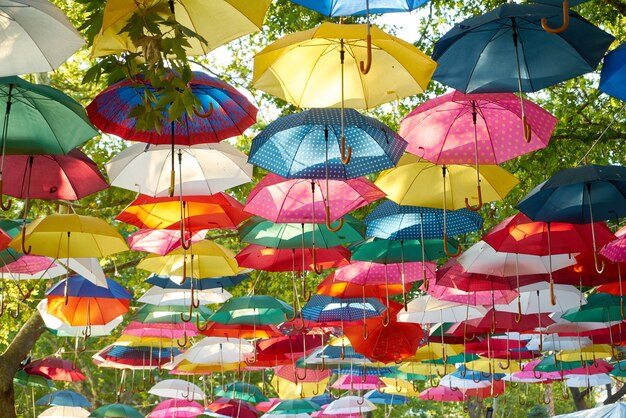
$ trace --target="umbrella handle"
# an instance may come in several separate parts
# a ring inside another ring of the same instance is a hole
[[[246,358],[244,359],[246,364],[250,366],[255,364],[257,361],[257,353],[256,344],[253,353],[253,357],[251,358]]]
[[[524,114],[522,117],[522,122],[524,134],[524,138],[527,143],[530,143],[532,136],[532,130],[531,125],[527,122],[527,118]]]
[[[457,392],[460,391],[460,388],[452,386],[449,387],[451,391]]]
[[[196,314],[195,325],[196,323],[196,328],[201,332],[206,331],[208,328],[208,322],[206,323],[202,326],[200,326],[199,314]]]
[[[564,32],[568,28],[569,24],[569,0],[563,0],[563,23],[560,27],[554,28],[550,27],[546,18],[541,18],[541,25],[544,30],[549,33],[556,34]]]
[[[600,265],[599,267],[598,263],[598,259],[597,252],[594,251],[593,253],[594,259],[594,264],[596,271],[598,274],[602,274],[605,268],[605,265],[604,260],[601,260]]]
[[[194,106],[193,112],[195,115],[201,118],[208,118],[213,114],[214,110],[214,106],[212,102],[210,103],[209,104],[209,109],[208,111],[203,113],[198,111]]]
[[[389,325],[390,321],[390,316],[389,311],[387,308],[383,317],[382,322],[383,327],[387,327]]]
[[[341,137],[341,145],[340,149],[341,153],[341,160],[344,165],[346,165],[350,162],[352,154],[352,147],[347,147],[347,156],[346,153],[346,142],[345,137],[343,134]]]
[[[527,405],[527,401],[524,397],[520,396],[519,396],[518,400],[518,404],[521,406],[525,406]]]
[[[7,211],[11,209],[12,204],[12,200],[10,198],[7,202],[5,206],[3,195],[3,182],[1,174],[0,175],[0,207],[3,211]]]
[[[192,242],[191,238],[187,241],[185,237],[185,232],[184,221],[185,220],[181,219],[180,226],[180,236],[181,234],[180,242],[181,246],[186,250],[188,250],[191,248]]]
[[[343,217],[339,219],[339,225],[336,227],[332,227],[332,223],[330,220],[330,208],[327,204],[325,207],[326,217],[326,225],[330,232],[337,232],[342,228],[344,224],[344,220]]]
[[[309,289],[307,289],[306,279],[305,279],[303,275],[302,295],[304,302],[308,302],[311,298],[312,296],[312,291]]]
[[[190,305],[189,315],[188,319],[187,316],[186,318],[183,312],[180,313],[180,317],[181,321],[185,322],[189,322],[192,320],[193,316],[193,305]]]
[[[16,319],[20,316],[20,304],[18,300],[17,305],[17,307],[15,311],[11,310],[9,310],[9,314],[11,318]]]
[[[342,341],[341,351],[340,356],[341,360],[345,360],[345,346]]]
[[[502,369],[508,370],[510,367],[510,358],[511,357],[507,356],[507,360],[506,367],[500,362],[498,362],[498,366]]]
[[[430,374],[429,377],[429,382],[432,388],[433,387],[439,387],[440,383],[439,380],[436,380],[434,379],[432,374]]]
[[[1,294],[0,295],[0,315],[1,317],[4,313],[5,309],[5,298],[3,293]]]
[[[570,395],[569,391],[565,390],[563,390],[561,394],[561,399],[564,400],[568,400],[570,399]]]
[[[362,396],[357,398],[356,403],[359,405],[363,405],[365,402],[365,398]]]
[[[303,381],[306,379],[307,375],[307,369],[308,368],[304,367],[304,376],[299,376],[298,372],[298,368],[295,368],[294,371],[294,376],[297,382],[298,381]]]
[[[317,383],[314,390],[312,388],[312,394],[315,396],[319,395],[319,386]]]
[[[21,242],[22,249],[22,253],[26,255],[29,255],[31,252],[32,248],[33,247],[29,245],[27,250],[25,246],[26,234],[26,225],[24,225],[21,232],[22,238],[22,244]]]
[[[450,253],[447,248],[448,244],[448,238],[446,233],[444,233],[443,236],[443,241],[444,253],[449,257],[455,257],[461,254],[461,250],[460,245],[458,248],[457,246],[457,251],[454,253]]]
[[[177,339],[176,341],[177,345],[181,348],[183,348],[187,345],[189,340],[186,331],[184,333],[184,339],[182,343],[181,344],[180,339]]]
[[[372,40],[371,35],[369,32],[367,35],[367,62],[361,61],[359,62],[360,72],[364,75],[368,74],[371,68],[372,62]],[[368,32],[369,30],[369,23],[368,25]]]
[[[514,382],[510,381],[507,383],[510,387],[514,388],[518,388],[519,386],[519,382]]]
[[[438,377],[439,375],[439,378],[443,378],[446,374],[445,365],[445,361],[444,363],[444,369],[443,373],[440,373],[439,368],[436,367],[435,370]]]
[[[315,273],[319,275],[322,274],[323,270],[323,266],[318,266],[316,260],[316,253],[315,249],[312,249],[311,253],[312,257],[312,266]],[[295,308],[295,301],[294,303],[294,310]]]
[[[469,199],[465,197],[465,207],[471,211],[476,212],[480,210],[482,208],[483,204],[481,188],[480,183],[477,186],[478,199],[478,203],[477,206],[473,206],[469,203]]]
[[[160,362],[157,367],[157,372],[159,376],[163,376],[164,374],[164,369],[162,368]]]
[[[364,321],[363,328],[363,339],[366,340],[368,339],[369,335],[369,334],[367,330],[367,325]]]
[[[175,184],[175,175],[176,177],[175,171],[176,170],[172,169],[170,175],[170,187],[169,185],[168,193],[169,197],[173,197],[174,196]]]

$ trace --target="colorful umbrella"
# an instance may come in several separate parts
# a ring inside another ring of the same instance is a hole
[[[369,390],[364,396],[364,398],[375,404],[392,405],[397,405],[406,404],[410,403],[410,399],[404,396],[393,394],[386,394],[381,392],[377,390]]]
[[[323,0],[324,1],[312,0],[292,0],[293,2],[314,10],[328,17],[373,14],[377,14],[393,12],[409,12],[418,8],[425,4],[429,0],[403,0],[399,1],[393,0],[371,0],[367,6],[349,1]]]
[[[436,299],[476,306],[479,305],[508,304],[513,301],[518,296],[518,292],[514,290],[499,289],[489,290],[475,290],[467,291],[454,287],[454,281],[451,286],[446,286],[438,284],[434,280],[430,280],[426,290],[428,294],[436,298]]]
[[[92,404],[82,395],[73,391],[69,390],[61,390],[53,392],[47,394],[36,401],[36,405],[48,405],[59,406],[78,407],[91,408]]]
[[[400,294],[409,290],[412,285],[408,284],[404,287],[398,284],[380,285],[374,285],[362,286],[347,282],[336,281],[334,271],[324,279],[317,287],[316,293],[322,295],[340,298],[372,297],[382,299],[388,296]]]
[[[70,361],[55,357],[41,358],[43,359],[34,360],[26,365],[24,368],[25,373],[41,376],[51,380],[67,381],[68,382],[81,380],[85,380],[85,377],[79,369]]]
[[[205,411],[205,409],[203,405],[191,400],[177,399],[169,399],[159,403],[156,406],[148,416],[150,418],[168,418],[172,417],[179,418],[194,418]]]
[[[345,396],[335,400],[329,404],[324,413],[326,415],[347,414],[368,412],[376,410],[377,408],[372,402],[357,396]]]
[[[447,402],[463,402],[469,399],[462,391],[458,390],[454,390],[449,387],[441,385],[441,386],[429,388],[423,391],[419,394],[420,399],[428,401]]]
[[[326,269],[348,264],[350,257],[350,252],[342,246],[328,248],[328,249],[321,248],[314,251],[308,248],[304,250],[300,249],[277,249],[265,247],[254,244],[250,244],[237,254],[236,259],[240,266],[260,270],[278,272],[309,271],[316,269]]]
[[[281,336],[283,335],[277,327],[273,325],[263,326],[265,325],[233,324],[223,324],[216,322],[208,322],[205,329],[201,331],[202,334],[207,336],[241,338],[260,338],[267,339]]]
[[[43,411],[38,417],[46,417],[50,418],[54,417],[59,418],[86,418],[90,416],[90,412],[88,410],[81,407],[65,406],[54,406]]]
[[[349,264],[338,268],[334,274],[334,280],[350,282],[361,285],[386,285],[390,283],[395,284],[402,284],[409,283],[421,280],[433,278],[435,277],[436,264],[431,262],[424,263],[418,262],[410,262],[389,264],[385,264],[362,261],[353,261]],[[427,275],[422,275],[423,269]]]
[[[313,295],[302,309],[302,315],[304,319],[319,322],[336,322],[343,321],[348,322],[381,315],[385,312],[386,308],[378,299],[370,298],[341,299],[320,295]]]
[[[49,331],[59,337],[83,337],[88,334],[92,337],[109,335],[122,323],[123,317],[119,316],[104,325],[72,326],[68,324],[58,317],[48,313],[48,301],[45,297],[37,305],[37,309]]]
[[[617,231],[615,235],[617,239],[605,245],[600,252],[601,255],[614,262],[619,263],[626,263],[626,226]]]
[[[264,295],[249,296],[232,298],[223,305],[210,317],[211,321],[218,322],[224,324],[249,324],[264,325],[275,324],[285,321],[285,315],[293,315],[292,307],[279,299]]]
[[[246,402],[255,403],[270,401],[257,386],[242,382],[233,382],[217,388],[213,391],[215,396],[241,400]]]
[[[131,40],[125,28],[135,13],[156,13],[160,19],[175,19],[175,22],[199,35],[202,41],[190,37],[185,39],[190,43],[185,49],[186,55],[205,55],[212,50],[228,42],[245,35],[259,30],[263,23],[264,17],[272,1],[266,0],[251,3],[241,4],[233,0],[222,0],[210,3],[194,0],[186,0],[172,3],[167,7],[159,2],[152,3],[129,4],[122,0],[113,0],[106,3],[101,29],[94,39],[92,54],[97,57],[128,51],[137,52],[137,47]],[[167,25],[168,33],[171,27]]]
[[[141,229],[127,237],[129,248],[136,251],[141,251],[156,254],[163,256],[176,249],[181,247],[181,235],[180,230],[154,229]],[[192,234],[189,240],[192,244],[202,240],[205,236],[208,230],[201,230]]]
[[[600,374],[595,374],[591,375],[587,374],[569,374],[566,376],[565,383],[568,387],[581,387],[583,388],[588,387],[599,386],[612,385],[614,382],[612,378],[607,374],[602,373]]]
[[[365,261],[377,263],[388,264],[407,262],[426,261],[436,260],[446,257],[443,247],[443,241],[439,239],[425,239],[423,242],[418,239],[402,240],[395,240],[375,238],[369,238],[350,247],[352,254],[351,261]],[[449,239],[447,249],[449,253],[454,253],[457,249],[455,241]],[[422,244],[423,246],[424,260],[422,260]]]
[[[144,416],[138,412],[135,408],[122,404],[107,404],[109,405],[104,405],[98,408],[91,413],[88,417],[97,418],[119,417],[130,418],[144,418]]]
[[[604,57],[600,81],[599,90],[623,101],[626,100],[626,92],[623,87],[624,75],[624,62],[623,58],[626,51],[626,45],[622,44],[610,52]]]
[[[283,415],[290,414],[309,413],[317,411],[321,409],[317,404],[309,400],[305,399],[295,399],[291,400],[285,400],[281,402],[273,407],[267,412],[270,414]]]
[[[279,367],[275,369],[275,373],[271,380],[271,384],[281,399],[294,399],[309,398],[323,393],[332,374],[330,370],[310,368],[312,369],[296,367],[291,363]]]
[[[206,414],[213,416],[217,415],[220,417],[247,418],[257,418],[259,415],[258,411],[253,406],[246,402],[238,400],[226,398],[218,398],[212,403],[208,405]]]
[[[350,212],[384,197],[384,193],[366,179],[361,177],[347,180],[328,180],[330,194],[326,195],[326,190],[321,180],[286,179],[270,172],[256,185],[248,195],[244,209],[245,211],[275,222],[290,223],[290,222],[325,223],[324,213],[327,201],[330,208],[329,221],[333,222]],[[320,217],[313,218],[313,213],[321,214]]]
[[[224,302],[232,297],[231,293],[223,289],[193,289],[193,295],[191,289],[180,289],[176,290],[169,288],[162,288],[157,286],[153,286],[141,295],[137,301],[141,303],[145,303],[157,305],[186,305],[190,302],[204,304],[218,304]],[[193,280],[188,280],[190,285]]]
[[[0,268],[0,277],[5,278],[10,278],[17,281],[21,280],[40,279],[52,279],[67,273],[67,270],[62,266],[56,264],[51,258],[40,256],[34,256],[26,255],[21,257],[17,260],[7,264]]]

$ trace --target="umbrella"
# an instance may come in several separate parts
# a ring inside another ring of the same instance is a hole
[[[197,335],[200,331],[193,325],[184,323],[180,324],[168,323],[156,323],[154,324],[132,321],[122,330],[122,334],[139,337],[147,337],[169,339],[184,337],[184,335],[193,336]]]
[[[511,93],[473,94],[466,95],[459,92],[453,92],[430,100],[417,107],[400,123],[400,134],[409,142],[408,151],[436,164],[474,164],[478,174],[480,164],[498,164],[511,159],[547,146],[557,122],[556,118],[528,100],[522,106],[517,96]],[[479,207],[482,202],[480,179],[478,175],[477,182]],[[526,116],[531,129],[525,130],[519,121]],[[527,112],[524,117],[522,108]]]
[[[122,417],[129,418],[143,418],[145,417],[141,414],[134,408],[127,405],[119,404],[108,404],[100,407],[93,411],[89,416],[93,418]]]
[[[208,289],[202,290],[194,288],[193,295],[190,289],[185,289],[175,290],[167,288],[162,288],[157,286],[153,286],[146,291],[137,301],[141,303],[147,303],[157,305],[187,305],[187,303],[214,304],[222,303],[231,298],[232,294],[223,289]],[[189,280],[189,284],[191,285],[192,280]]]
[[[11,0],[3,4],[0,8],[3,18],[2,33],[4,49],[0,69],[0,76],[11,76],[11,75],[53,71],[85,44],[81,34],[77,32],[63,11],[53,4],[44,0]]]
[[[260,270],[278,272],[309,271],[321,269],[326,269],[348,264],[350,257],[350,251],[341,246],[328,248],[319,248],[314,251],[310,248],[304,249],[277,249],[265,247],[254,244],[250,244],[237,254],[236,259],[240,267],[250,268]]]
[[[54,385],[52,380],[42,376],[27,373],[23,370],[18,370],[13,379],[13,383],[24,386],[52,389]]]
[[[78,407],[91,408],[92,404],[82,395],[73,391],[69,390],[61,390],[53,392],[47,394],[36,401],[36,405],[52,405],[57,406]]]
[[[148,417],[153,418],[168,418],[172,417],[183,418],[194,418],[205,411],[204,406],[192,400],[168,399],[157,404]]]
[[[86,418],[90,416],[90,412],[88,410],[81,407],[71,406],[54,406],[47,409],[37,416],[40,417],[46,417],[53,418],[51,417],[66,418]]]
[[[348,282],[336,281],[334,271],[324,279],[317,287],[316,293],[322,295],[341,298],[373,297],[381,299],[391,295],[396,295],[410,290],[411,284],[406,284],[404,288],[400,285],[391,283],[388,285],[371,285],[363,286]]]
[[[131,316],[130,321],[135,321],[147,324],[157,324],[161,323],[170,324],[180,324],[184,323],[181,319],[180,314],[185,312],[187,308],[180,306],[166,306],[144,305],[135,312],[133,316]],[[193,313],[193,318],[197,317],[199,322],[207,321],[212,312],[207,307],[200,305]]]
[[[242,338],[263,338],[265,339],[282,336],[283,335],[278,328],[273,325],[263,326],[265,325],[233,324],[223,324],[216,322],[209,322],[206,329],[201,331],[202,334],[208,336]]]
[[[188,369],[185,365],[193,366],[191,365],[213,364],[218,366],[216,371],[219,371],[221,366],[228,364],[237,364],[237,366],[253,353],[255,347],[246,340],[231,338],[205,337],[182,354],[175,357],[172,363],[176,370],[194,372],[192,368]]]
[[[613,379],[608,374],[602,373],[600,374],[568,374],[566,377],[565,384],[569,387],[589,387],[598,386],[613,385]]]
[[[252,177],[252,166],[247,163],[247,156],[228,143],[217,143],[215,144],[198,144],[191,146],[175,145],[173,153],[179,157],[179,184],[174,186],[173,196],[188,195],[210,195],[250,182]],[[171,172],[166,163],[172,159],[172,150],[170,145],[155,145],[147,147],[142,144],[133,144],[114,156],[105,166],[111,185],[150,196],[169,196],[169,188],[172,183]]]
[[[246,402],[255,403],[270,401],[257,386],[242,382],[233,382],[217,388],[214,391],[215,396],[241,400]]]
[[[350,212],[384,197],[383,193],[368,180],[361,177],[345,180],[329,180],[329,192],[327,196],[321,180],[286,179],[270,172],[253,188],[248,195],[244,209],[245,211],[272,221],[286,223],[293,222],[316,223],[325,223],[324,215],[317,218],[312,217],[313,211],[323,215],[327,201],[330,208],[329,220],[333,222]]]
[[[181,235],[180,230],[156,229],[141,229],[127,237],[129,248],[136,251],[141,251],[160,255],[162,256],[167,254],[173,250],[181,247]],[[189,240],[192,244],[202,240],[205,236],[208,230],[201,230],[192,234]]]
[[[320,406],[313,402],[309,400],[305,399],[295,399],[291,400],[285,400],[279,403],[273,407],[267,412],[270,414],[283,415],[290,414],[309,413],[321,410]]]
[[[191,44],[185,49],[187,55],[205,55],[210,51],[237,38],[259,30],[263,23],[264,17],[271,3],[269,0],[263,0],[251,3],[241,4],[233,0],[224,0],[208,3],[196,0],[185,0],[171,3],[168,9],[163,3],[157,2],[130,4],[122,0],[113,0],[106,3],[100,32],[96,36],[93,43],[92,55],[98,57],[127,51],[136,52],[137,48],[125,30],[126,25],[135,13],[146,13],[149,9],[165,20],[174,18],[177,23],[197,34],[203,41],[189,37],[187,41]]]
[[[285,315],[289,315],[294,314],[291,306],[279,299],[264,295],[247,296],[232,298],[223,305],[210,317],[211,321],[218,322],[224,324],[245,324],[266,325],[279,323],[285,321]]]
[[[218,398],[212,403],[208,405],[205,414],[211,416],[241,418],[257,418],[259,414],[255,408],[247,402],[226,398]]]
[[[428,295],[417,297],[409,302],[405,311],[398,312],[398,322],[410,322],[422,324],[428,323],[457,322],[473,318],[482,318],[485,314],[486,310],[481,307],[476,307],[449,301],[442,301]]]
[[[343,299],[314,294],[302,309],[303,318],[307,320],[319,322],[326,322],[353,321],[381,315],[385,312],[386,308],[377,298],[365,298]]]
[[[392,405],[398,405],[411,403],[408,397],[400,395],[383,393],[377,390],[369,390],[364,396],[364,398],[375,404]]]
[[[254,87],[281,98],[299,107],[337,107],[343,102],[347,107],[368,109],[390,101],[420,93],[426,89],[436,63],[412,45],[387,34],[374,26],[370,28],[364,24],[356,25],[324,23],[317,27],[306,31],[289,34],[269,45],[255,56],[253,83]],[[365,75],[360,72],[359,62],[366,61],[368,28],[371,35],[371,61],[378,63]],[[292,72],[297,67],[300,71]]]
[[[223,289],[227,287],[233,287],[247,279],[249,277],[246,273],[242,273],[235,276],[210,277],[206,278],[199,278],[194,284],[196,289],[200,290],[217,289]],[[191,281],[186,281],[181,282],[182,277],[170,277],[164,276],[152,275],[146,279],[145,282],[164,289],[183,290],[189,290],[191,287]]]
[[[32,84],[18,77],[5,77],[0,79],[0,96],[5,97],[6,107],[0,116],[4,119],[2,138],[2,155],[11,154],[65,154],[98,134],[87,118],[84,110],[80,104],[60,91],[49,86]],[[2,173],[4,169],[4,161],[0,165],[0,187],[2,184]],[[18,8],[28,10],[34,7],[23,7],[22,3],[16,1]],[[6,207],[11,207],[9,201]]]
[[[626,92],[623,84],[624,74],[623,58],[626,51],[626,45],[622,44],[610,52],[604,57],[600,81],[599,90],[623,101],[626,100]]]
[[[418,239],[402,240],[383,239],[374,237],[357,243],[350,248],[352,252],[351,261],[363,261],[386,264],[423,261],[421,257],[423,244],[424,250],[424,261],[428,261],[440,259],[446,257],[443,247],[443,241],[439,239],[425,239],[423,242]],[[454,240],[449,240],[447,249],[450,254],[457,250]]]
[[[403,0],[399,1],[393,0],[370,0],[367,4],[367,8],[364,4],[348,1],[326,0],[321,1],[317,0],[292,0],[293,2],[314,10],[328,17],[373,14],[378,14],[392,12],[409,12],[418,8],[425,4],[429,0]]]
[[[45,297],[37,304],[37,308],[47,328],[54,334],[60,337],[84,337],[87,333],[92,337],[108,335],[122,323],[123,317],[119,316],[104,325],[72,326],[56,316],[48,313],[48,301]]]
[[[458,390],[454,390],[447,386],[441,385],[437,387],[432,387],[420,392],[419,396],[422,400],[442,402],[462,402],[467,400],[469,398],[462,391]]]
[[[324,392],[332,373],[331,371],[324,369],[306,368],[296,367],[291,363],[275,368],[275,373],[271,380],[271,384],[281,399],[295,399],[310,398]]]
[[[437,299],[464,304],[474,305],[475,306],[479,305],[508,304],[518,297],[518,292],[514,290],[499,289],[487,290],[476,290],[466,291],[455,287],[453,282],[451,287],[438,284],[434,280],[430,280],[427,289],[427,293]]]
[[[356,396],[344,396],[330,403],[323,413],[326,415],[330,415],[347,414],[369,412],[378,409],[373,403],[366,399]]]
[[[564,312],[560,317],[573,322],[600,322],[621,321],[625,319],[622,309],[624,296],[615,296],[604,293],[594,293],[587,298],[587,304],[578,307],[574,307]]]
[[[41,376],[53,380],[67,381],[68,382],[81,380],[85,380],[85,377],[79,369],[70,361],[55,357],[41,358],[43,359],[34,360],[25,366],[24,369],[25,373]]]
[[[601,255],[614,262],[619,263],[626,263],[626,226],[625,226],[615,233],[617,238],[611,242],[605,245],[600,252]]]
[[[21,257],[17,260],[7,264],[0,268],[0,277],[5,278],[10,278],[17,281],[21,280],[40,279],[51,279],[67,273],[67,270],[62,266],[55,264],[54,260],[47,257],[26,255]]]
[[[626,166],[615,166],[587,165],[582,167],[568,168],[559,171],[548,180],[537,186],[519,202],[516,207],[534,221],[553,222],[590,223],[599,220],[615,219],[626,216]],[[593,252],[596,270],[601,273],[603,269],[598,263],[596,252],[596,244],[595,229],[591,228],[592,236]]]

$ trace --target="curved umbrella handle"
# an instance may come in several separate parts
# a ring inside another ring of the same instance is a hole
[[[429,377],[429,382],[432,388],[433,387],[439,387],[440,383],[439,380],[436,380],[434,379],[432,374],[430,374]]]
[[[298,372],[298,368],[295,368],[294,371],[294,375],[296,379],[296,381],[303,381],[306,379],[307,375],[307,369],[308,368],[304,367],[304,376],[299,376]]]
[[[203,113],[198,111],[194,106],[193,112],[194,114],[195,115],[201,118],[208,118],[213,114],[214,110],[214,106],[212,102],[210,103],[209,104],[209,110]]]
[[[189,316],[188,318],[186,317],[185,316],[183,312],[180,313],[180,317],[181,321],[186,322],[191,322],[191,321],[193,317],[193,306],[191,303],[189,312]]]
[[[316,253],[315,249],[312,249],[311,253],[312,255],[312,263],[313,269],[315,272],[315,273],[319,275],[322,274],[323,270],[323,266],[318,266],[316,260]]]
[[[564,32],[568,28],[569,24],[569,0],[563,0],[563,23],[560,27],[554,28],[550,27],[546,18],[541,18],[541,25],[544,30],[549,33],[556,34]]]
[[[478,211],[482,208],[483,204],[481,188],[480,183],[477,186],[478,199],[478,203],[475,207],[470,204],[468,198],[465,198],[465,204],[466,208],[474,212]]]
[[[340,149],[341,153],[341,160],[344,165],[346,165],[350,162],[352,154],[352,147],[347,147],[347,156],[346,153],[346,142],[345,137],[343,134],[341,137],[341,145]]]
[[[517,297],[518,305],[518,312],[515,316],[514,319],[516,323],[520,323],[522,316],[521,299],[518,292],[518,299]]]
[[[450,388],[449,386],[450,390],[455,392],[460,391],[460,388],[458,387],[450,386]]]
[[[510,368],[510,362],[511,364],[510,357],[511,356],[507,356],[507,360],[506,365],[505,367],[501,362],[498,362],[498,366],[502,369],[507,370]]]
[[[298,294],[294,293],[292,305],[293,312],[293,316],[289,316],[289,314],[285,314],[285,317],[288,322],[291,322],[296,320],[298,316],[297,301],[297,295]]]
[[[312,295],[312,291],[309,289],[307,289],[307,286],[305,277],[303,276],[302,292],[302,296],[305,303],[309,301],[311,299]]]
[[[312,389],[312,394],[315,396],[319,395],[319,386],[320,385],[316,384],[315,389]]]
[[[257,353],[256,344],[253,353],[254,354],[252,358],[246,358],[244,359],[246,364],[250,366],[254,365],[257,361]]]
[[[372,42],[371,33],[369,33],[370,28],[368,23],[368,32],[366,40],[367,40],[367,62],[361,61],[359,63],[360,72],[364,75],[368,74],[371,68],[372,62]]]
[[[605,268],[605,265],[604,260],[601,260],[600,263],[600,267],[598,264],[598,259],[597,252],[595,251],[593,252],[594,260],[594,264],[596,271],[598,274],[602,274]]]
[[[326,217],[326,227],[332,232],[337,232],[342,228],[344,224],[344,220],[343,217],[339,219],[339,225],[336,227],[332,227],[332,223],[330,220],[330,208],[327,204],[325,207]]]
[[[390,316],[389,311],[387,308],[383,317],[382,322],[383,327],[385,327],[389,326],[390,322]]]
[[[181,348],[183,348],[187,345],[189,340],[186,331],[184,333],[184,339],[182,343],[181,344],[180,339],[177,339],[176,341],[177,345]]]
[[[7,211],[11,209],[12,204],[12,200],[10,198],[7,202],[5,206],[3,195],[3,182],[1,174],[0,176],[0,207],[3,211]]]
[[[26,234],[26,226],[24,223],[24,225],[21,232],[22,244],[21,242],[22,249],[22,253],[26,255],[29,255],[31,252],[32,248],[33,247],[29,245],[27,250],[25,246]]]
[[[532,130],[531,126],[527,121],[526,115],[522,115],[522,122],[523,128],[524,138],[527,143],[530,143],[532,136]]]
[[[444,253],[449,257],[455,257],[461,254],[461,250],[460,246],[458,247],[456,253],[450,253],[447,248],[448,246],[448,238],[446,233],[444,233],[443,236],[443,241]]]
[[[369,334],[367,330],[367,325],[364,321],[363,328],[363,339],[366,340],[369,338]]]
[[[11,318],[16,319],[20,316],[20,304],[18,301],[17,306],[17,307],[15,311],[11,310],[9,310],[9,314]]]
[[[444,363],[444,369],[442,373],[440,371],[436,366],[435,371],[438,377],[441,378],[445,376],[446,374],[445,365],[445,361]]]

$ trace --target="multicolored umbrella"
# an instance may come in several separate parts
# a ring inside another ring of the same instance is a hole
[[[314,251],[309,248],[304,250],[300,249],[277,249],[265,247],[254,244],[250,244],[237,254],[235,258],[241,267],[267,271],[278,272],[311,271],[321,269],[327,269],[349,264],[350,251],[341,246],[328,248],[319,248]]]
[[[323,0],[322,1],[314,0],[292,0],[293,2],[314,10],[328,17],[345,16],[372,14],[377,14],[393,12],[409,12],[418,8],[425,4],[429,0],[403,0],[399,1],[393,0],[370,0],[366,7],[362,4],[349,1]]]

